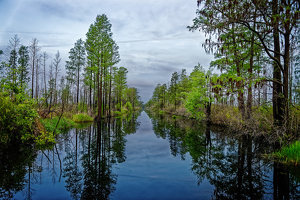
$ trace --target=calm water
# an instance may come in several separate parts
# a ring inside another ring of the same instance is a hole
[[[243,136],[236,138],[230,136],[225,132],[209,126],[186,120],[150,117],[143,111],[140,116],[127,119],[120,119],[88,126],[82,129],[72,129],[68,133],[60,135],[55,146],[52,150],[37,151],[29,146],[10,145],[0,149],[0,199],[7,199],[132,199],[251,199],[300,199],[300,181],[299,168],[289,167],[270,161],[262,160],[261,155],[272,150],[272,146],[265,143],[263,139],[259,138],[254,139],[248,136]]]

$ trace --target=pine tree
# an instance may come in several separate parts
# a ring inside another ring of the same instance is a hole
[[[111,25],[106,15],[105,14],[96,16],[96,21],[90,26],[89,30],[86,35],[87,37],[85,44],[89,62],[92,64],[92,69],[96,77],[95,82],[96,80],[97,94],[98,113],[97,117],[99,121],[102,117],[103,109],[103,75],[107,69],[107,56],[111,51],[111,47],[110,49],[112,38]]]
[[[85,50],[84,43],[82,39],[79,39],[74,45],[74,47],[70,49],[69,54],[69,60],[66,64],[67,78],[70,84],[77,82],[76,83],[76,102],[77,106],[79,102],[80,80],[81,70],[82,68],[85,64]]]
[[[22,45],[19,49],[18,54],[19,54],[18,63],[19,64],[18,71],[18,81],[20,85],[21,88],[24,88],[28,85],[26,85],[29,81],[30,80],[29,73],[29,68],[28,70],[29,64],[29,54],[28,47]]]

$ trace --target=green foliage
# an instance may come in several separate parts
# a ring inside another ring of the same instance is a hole
[[[131,112],[133,111],[133,108],[131,103],[130,102],[126,102],[125,106],[128,111]]]
[[[84,113],[79,113],[74,115],[73,114],[72,120],[77,123],[86,122],[93,122],[94,120],[92,117]]]
[[[56,143],[55,140],[55,136],[52,135],[54,134],[50,134],[48,133],[42,132],[41,134],[36,137],[35,137],[34,141],[37,148],[38,149],[42,150],[45,149],[52,149],[54,144]]]
[[[120,104],[119,111],[121,111],[122,107],[122,100],[124,92],[127,86],[127,82],[126,77],[128,72],[126,68],[124,67],[119,67],[121,68],[114,67],[113,70],[114,71],[113,74],[114,75],[113,80],[114,91],[118,104]]]
[[[280,151],[274,153],[274,156],[286,162],[290,162],[296,164],[294,165],[298,165],[300,160],[300,141],[297,141],[287,146],[282,147]]]
[[[75,126],[75,123],[71,120],[67,118],[63,117],[62,117],[57,127],[56,132],[57,134],[64,133],[70,129],[71,128]],[[46,130],[47,131],[51,133],[55,130],[56,125],[59,119],[59,118],[57,115],[56,117],[43,119],[41,121],[44,126]]]
[[[192,90],[187,94],[187,97],[185,105],[186,109],[192,114],[192,116],[198,118],[196,119],[201,119],[205,117],[205,113],[204,106],[208,103],[210,102],[210,98],[207,95],[208,88],[206,86],[206,81],[207,83],[205,72],[201,70],[196,69],[191,73],[190,77],[190,81],[192,86]]]
[[[140,96],[138,94],[137,88],[131,87],[130,88],[126,88],[124,92],[124,99],[125,101],[130,103],[132,108],[132,109],[129,110],[137,110],[140,106],[141,108],[142,102],[139,100]]]
[[[25,94],[21,93],[17,94],[11,98],[3,93],[0,93],[0,142],[8,142],[11,138],[15,138],[20,139],[23,135],[28,134],[32,134],[34,130],[33,130],[35,119],[38,115],[34,107],[34,101],[28,98]]]
[[[40,131],[38,136],[35,136],[31,134],[27,134],[23,135],[21,139],[22,139],[23,142],[33,141],[35,144],[37,149],[43,150],[44,149],[51,149],[55,143],[55,137],[52,133],[43,131]]]
[[[118,117],[124,116],[128,114],[130,114],[130,112],[127,112],[129,111],[125,108],[122,108],[121,111],[114,111],[114,115]]]
[[[87,112],[88,110],[88,105],[82,102],[80,102],[78,106],[78,111],[81,112]]]
[[[26,86],[26,83],[28,83],[30,79],[29,76],[29,72],[28,68],[29,62],[29,54],[28,47],[24,46],[21,46],[19,49],[18,53],[19,55],[18,61],[19,65],[17,72],[18,72],[18,81],[20,85],[21,89],[22,88]]]
[[[164,115],[166,113],[162,110],[160,110],[159,113],[159,115]]]
[[[203,96],[197,91],[193,89],[194,90],[190,93],[188,95],[185,106],[188,111],[192,114],[192,116],[197,118],[198,119],[202,119],[205,117],[204,104],[206,102],[205,97],[203,99]]]

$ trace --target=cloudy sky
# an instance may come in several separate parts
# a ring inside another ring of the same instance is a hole
[[[59,50],[65,61],[67,59],[69,50],[78,38],[85,39],[85,35],[91,23],[93,23],[98,14],[106,14],[110,20],[112,27],[113,36],[120,48],[121,61],[117,66],[125,66],[128,70],[128,86],[137,87],[143,101],[147,101],[151,97],[153,90],[157,83],[167,83],[174,71],[180,72],[182,68],[187,69],[188,73],[192,71],[193,67],[199,63],[204,66],[208,66],[213,57],[205,53],[202,44],[204,40],[204,34],[199,32],[189,32],[186,26],[191,25],[196,12],[196,0],[0,0],[0,17],[1,21],[0,32],[0,48],[4,49],[11,37],[16,34],[20,37],[22,44],[28,45],[33,38],[37,38],[42,49],[52,56]]]

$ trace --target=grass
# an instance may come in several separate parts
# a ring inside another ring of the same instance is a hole
[[[285,162],[288,162],[293,163],[297,166],[300,160],[300,141],[296,141],[288,146],[283,147],[280,151],[274,153],[274,156]]]
[[[71,128],[75,126],[75,123],[71,120],[67,118],[63,117],[62,117],[58,125],[56,130],[56,134],[59,134],[65,132]],[[59,119],[59,118],[57,115],[56,117],[43,119],[41,121],[45,128],[47,132],[49,132],[53,133],[54,130]]]
[[[72,120],[77,123],[89,122],[93,122],[95,120],[90,116],[89,115],[82,113],[77,114],[73,115]]]

